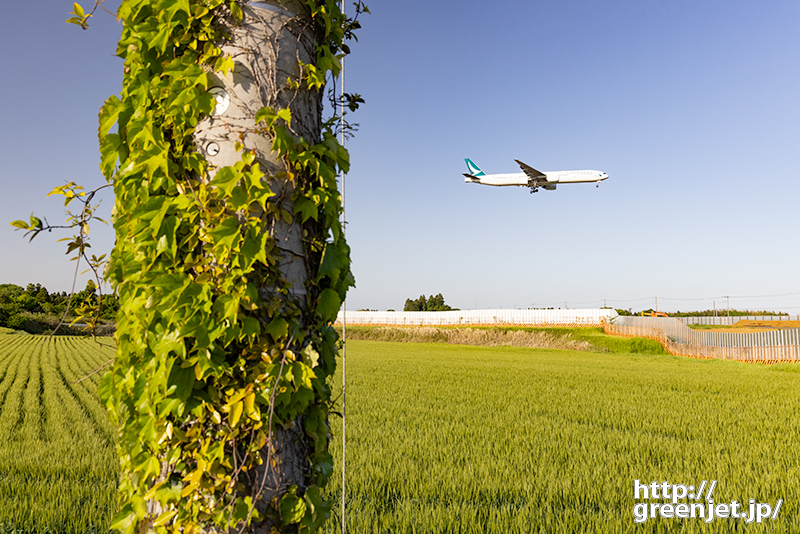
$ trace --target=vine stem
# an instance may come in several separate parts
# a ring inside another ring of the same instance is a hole
[[[76,258],[76,265],[69,298],[63,315],[62,315],[61,319],[49,336],[49,337],[43,340],[43,344],[52,340],[53,337],[61,326],[63,325],[70,310],[72,301],[74,295],[79,271],[80,261],[82,254],[78,254]],[[83,234],[82,226],[79,235],[82,240]]]
[[[86,375],[80,379],[74,382],[73,383],[77,384],[99,372],[101,370],[108,365],[114,362],[114,358],[110,359],[104,363],[99,367],[87,375]]]

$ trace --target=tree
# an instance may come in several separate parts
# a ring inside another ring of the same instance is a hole
[[[407,299],[404,306],[403,311],[424,311],[426,303],[427,303],[425,295],[423,295],[419,298],[414,300]]]
[[[404,306],[404,311],[450,311],[454,309],[445,303],[444,298],[440,292],[439,294],[427,298],[424,294],[415,300],[407,299]]]
[[[446,311],[452,309],[445,304],[444,299],[441,293],[440,293],[435,296],[431,296],[428,300],[427,305],[427,311]]]
[[[117,54],[126,60],[122,93],[107,100],[100,113],[101,168],[115,192],[114,224],[117,240],[106,272],[120,300],[116,338],[118,350],[112,371],[101,380],[100,393],[119,432],[122,507],[111,528],[127,532],[231,530],[304,532],[317,530],[329,515],[331,504],[320,493],[333,469],[328,447],[328,415],[333,405],[328,379],[334,373],[337,335],[331,324],[353,279],[340,219],[341,203],[335,176],[349,167],[348,154],[336,139],[337,117],[322,119],[322,98],[327,77],[337,75],[364,6],[356,3],[356,17],[346,18],[334,0],[283,0],[267,3],[242,0],[124,0],[118,11],[123,28]],[[76,3],[71,21],[85,28],[90,14]],[[353,111],[363,99],[353,93],[339,101]],[[39,232],[43,224],[32,217],[30,224],[17,221],[17,227]],[[65,186],[59,194],[77,195],[75,187]]]

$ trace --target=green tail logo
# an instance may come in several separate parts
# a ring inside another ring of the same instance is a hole
[[[470,159],[466,158],[465,161],[467,165],[470,175],[477,177],[483,176],[486,174],[474,163]]]

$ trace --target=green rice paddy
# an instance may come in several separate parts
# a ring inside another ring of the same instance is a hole
[[[102,347],[87,339],[61,336],[45,344],[43,336],[36,336],[0,333],[0,532],[29,533],[105,533],[116,506],[116,492],[118,465],[113,430],[95,394],[100,372],[76,384],[75,382],[113,357],[114,348]]]
[[[764,366],[725,361],[700,361],[666,355],[619,352],[636,349],[636,343],[604,343],[599,336],[593,342],[607,352],[349,340],[347,347],[347,533],[714,532],[800,532],[800,366]],[[90,340],[62,337],[43,345],[42,337],[0,333],[0,532],[96,533],[105,531],[114,508],[117,467],[113,432],[95,395],[100,374],[74,383],[113,356],[113,348],[99,348]],[[778,520],[748,525],[736,519],[718,519],[708,525],[700,519],[652,519],[641,525],[633,522],[633,480],[690,484],[718,480],[714,495],[716,502],[783,502]],[[341,420],[334,418],[332,451],[339,456]],[[339,503],[340,475],[335,474],[327,491]],[[339,533],[338,519],[332,518],[325,530]]]
[[[348,341],[347,440],[347,529],[348,533],[711,532],[800,532],[800,373],[800,367],[758,365],[724,361],[702,361],[664,355],[582,352],[505,347],[487,347]],[[702,519],[655,519],[639,525],[633,522],[634,479],[700,486],[701,480],[718,480],[714,495],[716,502],[783,501],[778,519],[759,524],[724,518],[705,525]],[[331,495],[340,491],[338,479],[333,481]],[[339,440],[332,447],[340,455]]]

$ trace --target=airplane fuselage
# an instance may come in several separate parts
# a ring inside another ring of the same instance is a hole
[[[608,174],[597,170],[582,170],[541,172],[518,160],[515,160],[523,171],[522,173],[486,174],[473,162],[469,158],[465,159],[469,173],[464,173],[466,183],[476,183],[494,186],[510,186],[529,187],[532,193],[537,191],[541,187],[547,190],[555,190],[558,184],[595,182],[599,187],[599,182],[609,178]]]
[[[600,182],[608,178],[608,174],[595,170],[576,170],[572,171],[549,171],[543,172],[545,179],[538,182],[543,188],[550,184]],[[491,174],[473,177],[467,176],[464,182],[496,186],[514,186],[529,187],[531,180],[525,173],[509,173],[505,174]]]

